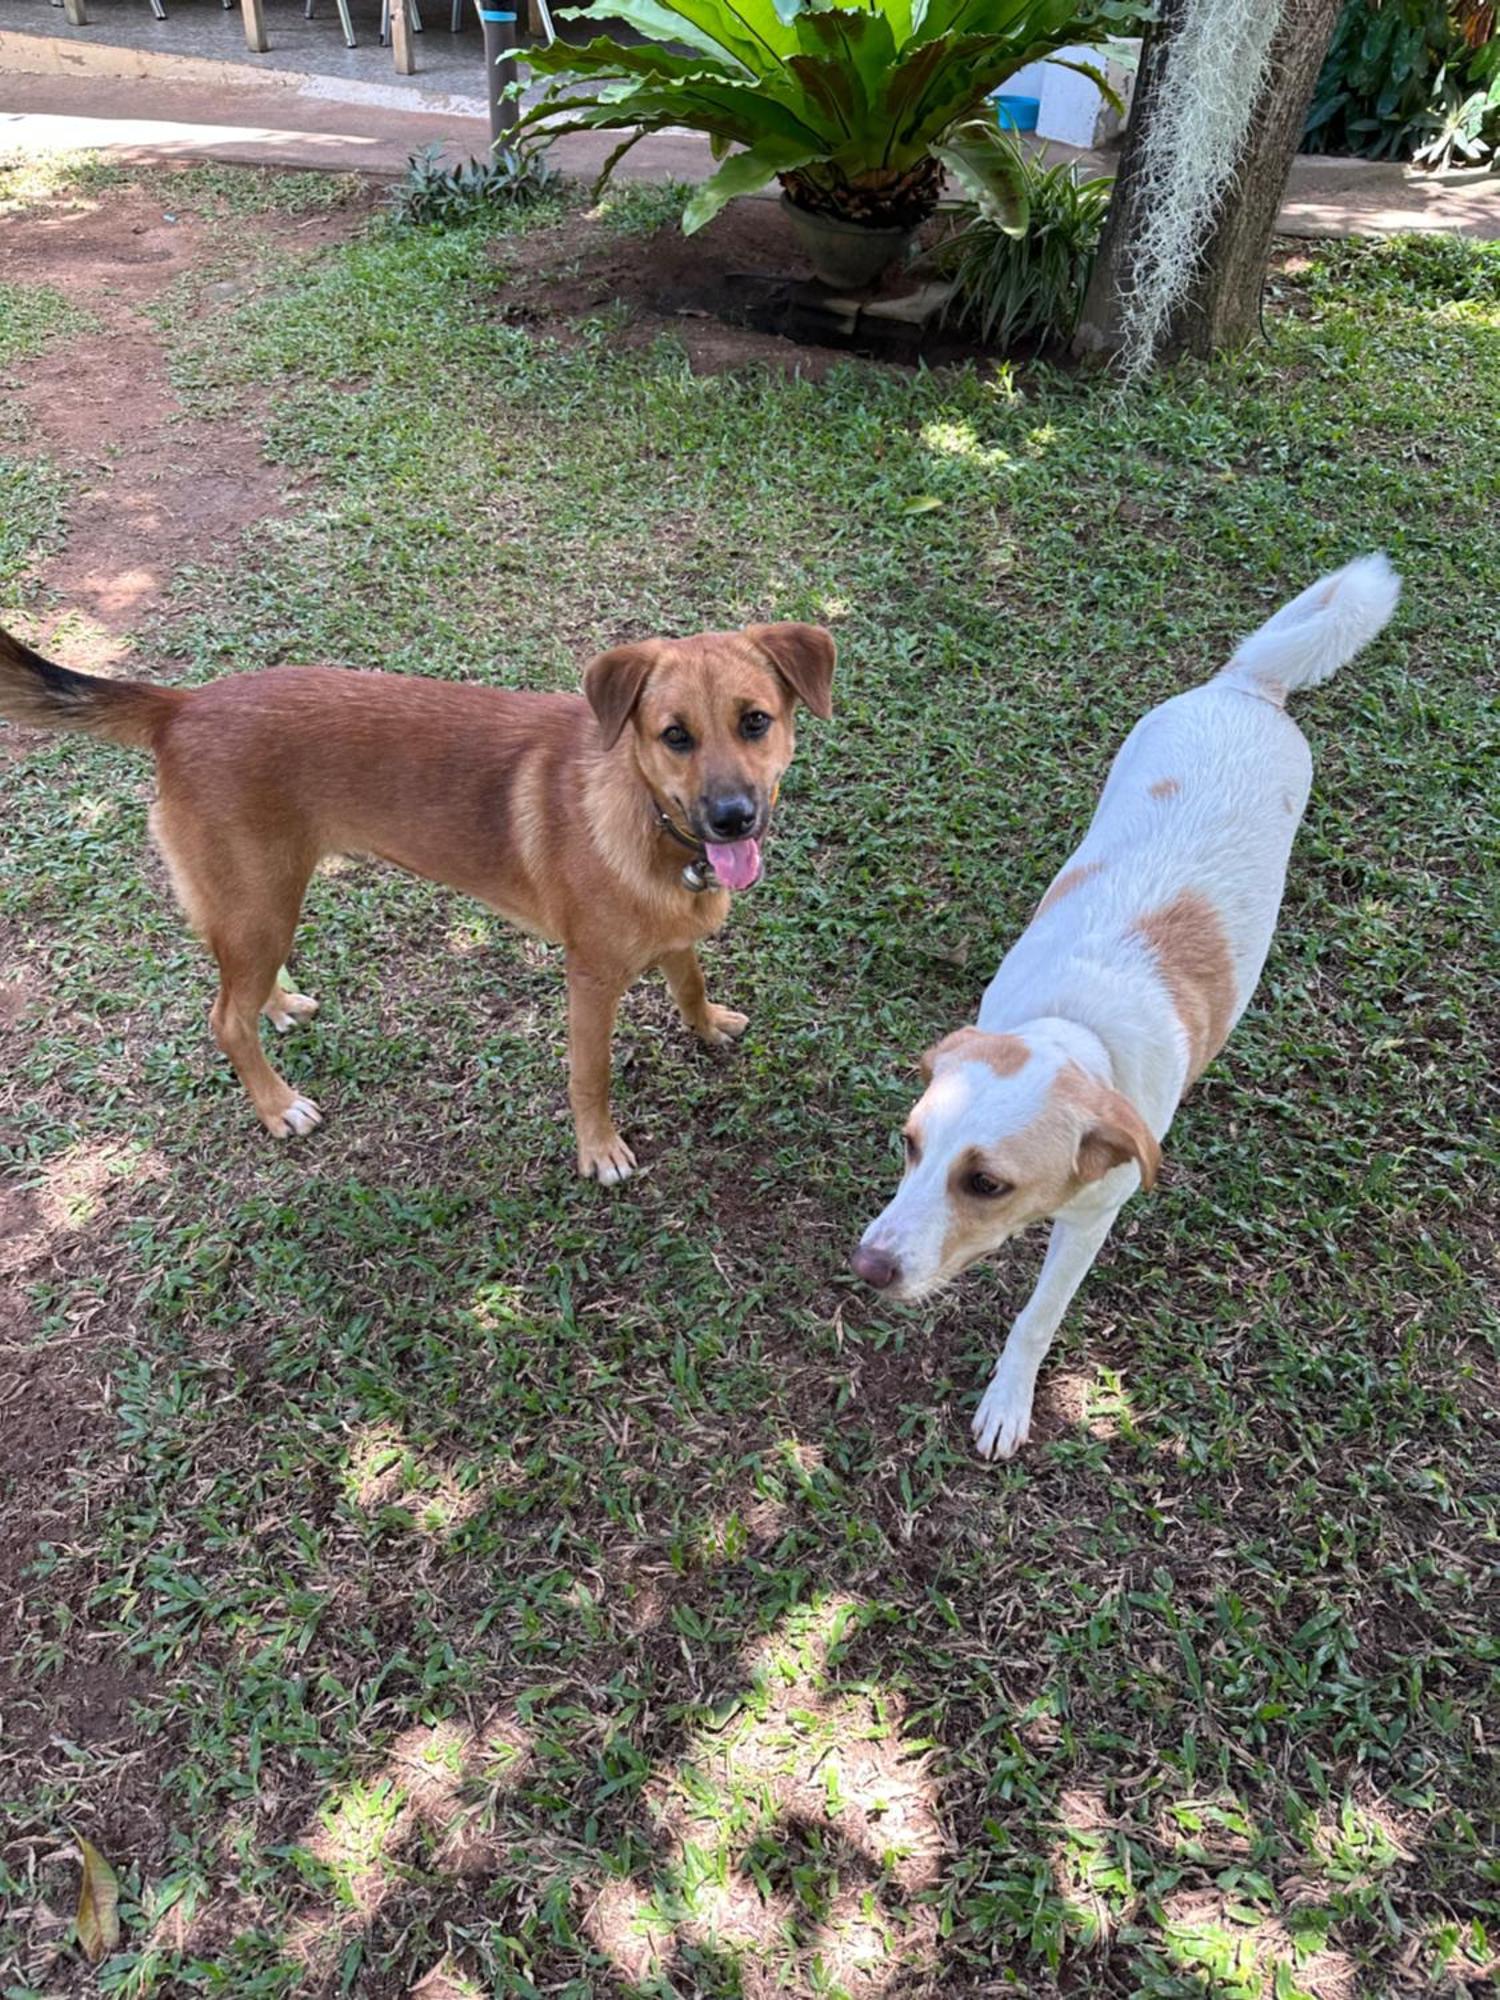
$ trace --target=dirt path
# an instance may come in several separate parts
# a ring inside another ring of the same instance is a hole
[[[61,651],[69,664],[106,671],[128,651],[143,621],[166,610],[167,592],[184,565],[222,561],[240,533],[285,506],[284,475],[262,457],[258,408],[209,423],[187,415],[169,377],[170,344],[149,313],[176,280],[223,257],[223,225],[170,205],[170,178],[157,171],[149,188],[114,189],[69,205],[60,198],[5,220],[0,228],[0,284],[53,287],[89,317],[90,328],[5,367],[5,392],[23,415],[19,452],[46,456],[78,477],[63,545],[37,569],[42,594],[25,627],[42,645],[66,621]],[[95,1229],[100,1269],[110,1268],[102,1207],[74,1228],[65,1223],[66,1191],[27,1188],[0,1176],[0,1419],[6,1487],[0,1543],[0,1791],[12,1760],[30,1756],[32,1775],[65,1766],[69,1742],[89,1745],[116,1774],[120,1809],[146,1840],[156,1812],[157,1781],[130,1730],[128,1702],[149,1688],[147,1677],[79,1632],[42,1698],[7,1671],[27,1615],[29,1571],[42,1544],[72,1532],[73,1475],[114,1429],[106,1348],[131,1336],[128,1319],[113,1301],[75,1323],[42,1332],[30,1288]],[[49,1004],[21,963],[19,936],[0,923],[0,1079]],[[256,215],[233,226],[312,248],[358,229],[369,207],[366,201],[310,218]],[[26,1108],[0,1085],[0,1136],[19,1143]],[[25,751],[19,732],[6,730],[0,749],[0,812],[6,762]],[[73,1163],[88,1173],[101,1149],[81,1146]]]
[[[159,179],[153,188],[111,191],[67,209],[51,203],[7,220],[0,241],[0,282],[52,286],[91,317],[93,329],[56,342],[16,366],[18,404],[28,421],[27,444],[81,476],[64,546],[40,568],[40,582],[57,601],[44,610],[38,626],[43,643],[61,618],[80,613],[88,626],[70,637],[69,658],[75,665],[103,667],[119,656],[144,617],[160,610],[174,575],[186,565],[222,555],[239,533],[283,509],[283,475],[261,455],[258,409],[246,408],[239,420],[203,422],[186,415],[170,380],[168,343],[147,314],[176,280],[223,254],[223,235],[199,215],[167,206]],[[364,206],[309,218],[255,216],[242,227],[310,247],[351,232],[365,213]]]

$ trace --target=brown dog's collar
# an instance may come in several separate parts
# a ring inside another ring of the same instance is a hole
[[[719,885],[703,842],[680,828],[654,796],[650,795],[652,808],[660,829],[693,854],[694,859],[682,868],[681,878],[684,886],[692,893],[702,893]],[[779,796],[780,782],[773,789],[771,804],[773,811]]]
[[[701,894],[719,885],[712,866],[708,858],[704,843],[682,830],[652,795],[651,803],[659,828],[680,845],[690,851],[694,858],[684,866],[681,872],[681,884],[692,894]]]
[[[653,798],[652,803],[656,818],[661,829],[667,833],[675,840],[698,856],[706,859],[706,850],[703,842],[679,828],[673,819]]]

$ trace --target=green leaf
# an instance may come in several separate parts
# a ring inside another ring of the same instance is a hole
[[[705,76],[744,81],[744,67],[704,50],[687,56],[653,44],[620,44],[598,36],[587,44],[571,47],[560,42],[528,53],[528,65],[535,74],[624,74],[667,79],[684,79]]]
[[[1029,223],[1030,206],[1024,162],[1016,148],[994,129],[976,122],[954,128],[943,143],[930,149],[979,205],[981,213],[1007,235],[1023,236]]]
[[[801,166],[816,156],[815,151],[795,148],[773,140],[731,156],[708,181],[699,186],[685,208],[682,220],[683,233],[690,235],[706,224],[731,200],[738,196],[756,191],[767,184],[777,173]]]
[[[692,16],[673,5],[659,4],[659,0],[611,0],[610,17],[624,22],[644,36],[648,42],[684,45],[707,53],[737,58],[731,30],[731,41],[726,41],[696,22]],[[568,55],[567,44],[560,41],[544,52],[539,49],[528,51],[527,60],[535,69],[538,56]],[[569,15],[577,14],[595,18],[586,7],[566,10]],[[754,66],[747,66],[754,73],[758,73]],[[554,66],[565,68],[565,62]]]
[[[941,509],[946,503],[939,497],[929,494],[921,494],[905,502],[900,511],[906,515],[920,515]]]
[[[1125,103],[1102,69],[1086,61],[1053,55],[1047,59],[1053,66],[1070,70],[1084,77],[1095,85],[1104,100],[1117,116],[1123,117],[1125,113]]]
[[[80,1945],[91,1964],[98,1964],[119,1945],[120,1927],[118,1912],[119,1884],[115,1871],[94,1845],[80,1835],[74,1837],[83,1863],[76,1923]]]

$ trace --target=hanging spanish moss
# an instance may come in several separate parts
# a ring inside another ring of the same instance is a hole
[[[1285,0],[1187,0],[1169,46],[1148,129],[1143,134],[1137,204],[1138,236],[1128,280],[1122,288],[1121,370],[1130,379],[1149,369],[1175,310],[1189,290],[1220,204],[1229,186],[1266,76],[1269,53]]]

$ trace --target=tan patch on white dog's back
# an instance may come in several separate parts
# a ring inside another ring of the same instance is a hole
[[[1179,794],[1181,790],[1180,780],[1169,776],[1155,781],[1149,788],[1149,795],[1154,799],[1165,800]]]
[[[1100,872],[1107,865],[1101,860],[1096,860],[1088,863],[1068,868],[1056,878],[1038,905],[1037,916],[1045,913]]]
[[[1234,1015],[1236,992],[1232,954],[1222,920],[1212,902],[1200,893],[1184,890],[1168,903],[1140,918],[1133,927],[1152,953],[1160,975],[1187,1036],[1190,1052],[1189,1081],[1196,1080],[1224,1044]]]

